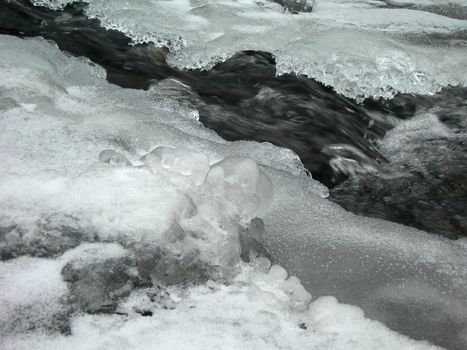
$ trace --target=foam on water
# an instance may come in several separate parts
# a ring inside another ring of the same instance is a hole
[[[290,14],[275,3],[246,0],[239,1],[219,0],[206,2],[192,0],[158,1],[142,0],[130,2],[122,1],[89,0],[86,12],[90,17],[99,19],[104,27],[122,31],[137,43],[149,42],[170,48],[169,63],[178,67],[207,69],[242,50],[258,50],[272,52],[278,60],[277,74],[292,72],[306,75],[334,88],[338,92],[353,98],[374,97],[392,97],[396,92],[433,93],[447,85],[465,85],[467,77],[463,68],[467,65],[465,39],[458,39],[457,35],[467,29],[467,21],[413,9],[389,8],[385,2],[361,0],[322,0],[315,3],[312,13]],[[34,3],[59,8],[70,1],[53,1],[41,0]],[[437,36],[442,36],[443,40],[432,40]]]
[[[0,254],[11,261],[1,263],[1,275],[8,282],[0,284],[1,295],[13,296],[4,303],[29,315],[27,292],[14,297],[7,288],[31,288],[28,272],[41,284],[50,278],[50,292],[37,295],[52,311],[32,320],[31,333],[20,337],[5,328],[2,349],[39,348],[86,348],[121,344],[125,348],[143,348],[148,344],[161,344],[162,348],[173,348],[173,338],[180,339],[181,346],[214,348],[227,343],[232,347],[307,348],[358,349],[380,347],[390,349],[431,348],[430,344],[411,341],[364,317],[358,308],[341,305],[331,298],[318,299],[308,308],[310,296],[336,295],[340,301],[361,305],[369,314],[412,336],[460,349],[465,345],[467,263],[465,246],[395,224],[355,216],[324,199],[328,190],[305,175],[295,153],[265,143],[224,141],[199,123],[195,111],[157,94],[157,86],[147,91],[123,89],[106,82],[103,70],[84,59],[71,58],[43,39],[23,40],[3,35],[0,39],[0,153],[3,163],[0,172]],[[141,310],[147,307],[144,295],[151,292],[132,287],[174,283],[176,309],[155,312],[151,319],[123,310],[127,315],[84,315],[80,312],[108,312],[125,306],[124,298]],[[261,236],[272,257],[300,279],[289,277],[281,267],[248,267],[240,261],[243,237],[261,244]],[[67,295],[60,272],[80,311],[68,310],[61,298]],[[58,314],[71,329],[71,336],[56,335],[56,330],[65,327],[51,322]],[[176,284],[188,281],[204,282],[211,278],[217,282],[184,289]],[[41,302],[34,303],[31,313],[42,314]],[[30,266],[45,266],[49,276]],[[98,296],[100,306],[82,289]],[[449,305],[442,317],[438,317],[441,305]],[[422,330],[409,328],[406,324],[423,325]],[[398,324],[390,323],[395,316],[403,318]],[[17,257],[26,254],[49,259]],[[51,335],[44,335],[38,324],[47,330]],[[19,265],[15,276],[8,272]],[[417,290],[425,291],[419,299]],[[392,311],[409,311],[394,315]],[[253,268],[249,277],[242,276]]]

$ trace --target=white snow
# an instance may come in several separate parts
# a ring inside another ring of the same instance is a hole
[[[426,343],[413,341],[388,330],[380,323],[366,319],[359,308],[338,303],[334,297],[321,297],[302,311],[293,311],[297,302],[290,290],[298,290],[304,298],[299,302],[302,308],[308,305],[309,297],[296,279],[290,277],[285,281],[286,273],[277,271],[281,269],[273,266],[268,274],[256,274],[252,268],[244,266],[243,273],[228,286],[210,281],[206,285],[182,289],[175,287],[167,289],[167,301],[152,302],[148,297],[152,289],[135,291],[120,308],[120,313],[128,315],[78,315],[72,319],[70,336],[36,333],[5,337],[3,341],[2,350],[41,349],[52,350],[56,349],[87,350],[108,348],[121,349],[234,349],[347,349],[407,349],[414,350],[439,349]],[[143,317],[135,310],[152,310],[153,317]],[[288,287],[278,288],[278,283]]]
[[[25,257],[21,257],[10,261],[0,262],[0,348],[2,348],[2,339],[11,334],[25,332],[36,326],[49,327],[55,317],[67,311],[62,302],[68,293],[68,289],[60,274],[61,264],[53,260]]]

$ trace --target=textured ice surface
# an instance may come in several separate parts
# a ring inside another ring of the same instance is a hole
[[[370,315],[407,334],[457,348],[465,347],[467,258],[466,246],[387,222],[358,217],[325,200],[326,188],[304,175],[295,154],[266,143],[224,141],[197,121],[195,111],[180,106],[177,101],[157,98],[157,86],[148,91],[122,89],[105,81],[103,70],[86,60],[69,57],[42,39],[24,40],[3,35],[0,39],[0,99],[5,102],[0,113],[0,250],[3,263],[7,283],[0,283],[0,295],[5,296],[9,315],[32,321],[27,293],[15,295],[10,289],[29,291],[32,280],[45,287],[31,292],[32,312],[47,331],[66,328],[53,322],[70,318],[71,336],[39,335],[41,326],[17,326],[35,332],[18,338],[7,326],[1,348],[68,348],[105,347],[121,340],[124,348],[146,348],[149,343],[172,349],[175,334],[186,348],[205,343],[208,349],[221,344],[234,344],[230,347],[289,348],[371,349],[378,348],[426,348],[427,344],[415,343],[365,318],[358,309],[337,304],[333,299],[321,299],[306,310],[310,296],[295,277],[288,277],[283,269],[277,266],[268,271],[257,267],[250,281],[232,279],[246,267],[240,262],[242,234],[261,240],[261,216],[264,222],[263,240],[273,258],[299,279],[313,296],[336,295],[339,301],[359,305]],[[145,305],[134,315],[69,315],[60,298],[68,294],[83,312],[105,312],[119,307],[118,303],[136,286],[201,282],[214,278],[214,289],[205,284],[185,289],[174,285],[180,295],[153,314],[153,318],[143,317]],[[96,298],[89,300],[82,289],[95,292]],[[117,283],[108,291],[108,280]],[[43,311],[42,304],[52,305]],[[25,254],[49,259],[21,256]]]
[[[464,245],[392,223],[360,217],[344,211],[336,205],[325,200],[313,200],[314,196],[306,193],[307,186],[284,174],[278,178],[270,173],[273,184],[280,182],[282,186],[275,186],[275,202],[265,218],[266,246],[271,255],[290,272],[298,276],[311,295],[334,295],[342,302],[355,303],[363,308],[367,315],[385,322],[392,328],[412,335],[420,339],[430,339],[452,349],[462,349],[466,347],[467,323],[467,252]],[[294,188],[292,197],[290,188]]]
[[[424,5],[444,5],[439,3],[441,2],[437,0],[388,0],[387,3],[392,4],[404,5],[408,4],[419,5],[423,6]],[[444,1],[445,6],[446,5],[458,5],[467,6],[467,2],[464,0],[448,0]]]
[[[336,91],[350,97],[382,96],[391,97],[397,92],[432,93],[447,85],[464,85],[467,81],[467,76],[464,68],[467,64],[467,52],[465,42],[466,21],[414,9],[393,8],[383,1],[357,0],[322,0],[316,1],[312,12],[293,15],[284,11],[280,5],[271,2],[219,0],[212,1],[186,0],[163,1],[143,0],[129,2],[124,0],[88,0],[87,15],[99,19],[105,27],[120,30],[132,38],[135,43],[152,42],[160,46],[168,46],[172,52],[169,62],[175,66],[191,68],[208,68],[242,50],[261,50],[273,53],[278,60],[277,74],[292,72],[306,75],[333,87]],[[44,4],[57,8],[69,1],[36,0],[36,4]]]

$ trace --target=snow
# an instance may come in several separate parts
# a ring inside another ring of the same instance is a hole
[[[60,263],[52,260],[27,257],[21,257],[10,261],[0,262],[0,333],[0,339],[6,337],[11,334],[24,332],[36,328],[53,328],[54,322],[59,323],[61,315],[65,313],[67,309],[63,302],[68,293],[67,285],[62,279],[60,273]],[[0,348],[2,343],[0,340]]]
[[[364,318],[363,313],[359,308],[338,303],[334,297],[323,297],[313,302],[308,310],[300,312],[291,310],[291,297],[275,285],[289,283],[287,291],[304,289],[292,276],[286,282],[279,268],[273,266],[268,274],[256,274],[251,268],[245,267],[242,273],[229,286],[210,281],[207,285],[181,289],[173,286],[166,291],[166,300],[151,301],[149,297],[154,291],[150,289],[134,292],[121,306],[119,315],[78,315],[72,320],[70,337],[57,334],[27,334],[7,337],[3,341],[2,349],[73,349],[84,349],[88,350],[105,348],[120,349],[265,349],[389,349],[439,349],[426,343],[413,341],[390,331],[381,324]],[[142,317],[137,310],[152,310],[153,317]]]
[[[326,200],[327,189],[306,175],[295,153],[272,145],[252,142],[227,142],[200,125],[195,112],[168,98],[156,98],[158,86],[146,91],[123,89],[106,82],[103,70],[84,59],[69,57],[42,39],[24,39],[0,36],[0,99],[10,101],[0,113],[0,257],[5,261],[0,263],[0,303],[2,309],[0,349],[109,348],[199,348],[420,349],[435,348],[426,342],[414,341],[364,317],[362,309],[338,303],[332,296],[316,299],[308,306],[311,297],[335,295],[339,301],[359,305],[372,317],[386,321],[396,292],[398,309],[407,309],[413,325],[425,318],[430,326],[420,339],[430,339],[430,331],[438,327],[461,346],[465,345],[467,260],[464,245],[391,223],[355,216]],[[241,262],[241,234],[251,238],[250,243],[262,238],[276,266],[252,257],[250,265]],[[123,314],[87,314],[83,311],[115,307]],[[96,305],[82,290],[87,284],[100,300]],[[119,276],[117,290],[109,292],[107,278]],[[143,316],[132,308],[153,310],[153,317]],[[437,311],[446,304],[444,319],[437,318]],[[79,301],[72,303],[62,300],[70,294]],[[423,288],[425,297],[417,299],[417,288]],[[423,315],[414,305],[424,306]],[[155,303],[147,296],[156,294]]]

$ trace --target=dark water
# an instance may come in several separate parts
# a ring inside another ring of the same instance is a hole
[[[275,58],[267,52],[241,52],[208,71],[191,71],[172,68],[166,64],[167,49],[144,45],[131,45],[130,40],[119,32],[101,28],[97,20],[88,19],[83,13],[84,3],[73,3],[60,12],[33,6],[26,0],[15,0],[0,2],[0,33],[24,37],[39,36],[55,41],[59,48],[77,56],[85,56],[106,69],[108,81],[126,88],[148,89],[151,84],[163,84],[168,95],[199,109],[201,122],[227,140],[250,140],[265,141],[294,150],[314,178],[330,188],[331,199],[350,211],[360,214],[387,219],[453,238],[467,235],[467,146],[466,139],[467,89],[456,87],[447,88],[434,96],[398,95],[392,100],[367,100],[361,104],[335,93],[332,89],[306,77],[291,75],[275,76]],[[449,136],[415,136],[409,145],[402,146],[397,155],[384,153],[378,143],[396,124],[413,118],[420,113],[432,113],[450,130]]]

